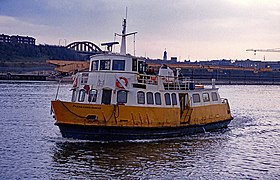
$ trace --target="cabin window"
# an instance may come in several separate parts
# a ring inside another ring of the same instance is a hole
[[[148,92],[147,95],[147,104],[154,104],[153,93],[152,92]]]
[[[193,103],[199,103],[200,101],[200,95],[198,94],[194,94],[192,95],[193,101]]]
[[[209,102],[210,100],[210,98],[209,93],[203,93],[202,95],[204,103],[205,102]]]
[[[125,69],[125,60],[113,60],[113,65],[112,70],[119,70],[124,71]]]
[[[83,102],[85,100],[85,96],[86,92],[84,89],[82,89],[79,91],[79,95],[78,100],[79,102]]]
[[[101,60],[100,63],[100,70],[110,70],[110,62],[112,61],[108,60]]]
[[[161,97],[159,92],[158,92],[156,93],[155,94],[155,101],[156,105],[161,105]]]
[[[72,102],[75,102],[76,100],[77,95],[77,91],[78,90],[74,89],[72,95]]]
[[[172,93],[171,95],[172,101],[172,105],[177,105],[177,97],[175,93]]]
[[[164,94],[165,98],[165,104],[167,105],[171,105],[171,103],[170,94],[168,93],[166,93]]]
[[[137,94],[138,104],[145,104],[145,95],[143,91],[139,91]]]
[[[117,93],[117,103],[127,103],[127,91],[125,90],[119,90]]]
[[[91,71],[98,70],[98,66],[99,62],[97,59],[96,61],[92,61],[91,67]]]
[[[141,74],[145,73],[144,72],[144,65],[143,61],[138,61],[138,72]]]
[[[132,71],[137,71],[137,59],[132,59]]]
[[[218,101],[218,96],[216,92],[211,92],[212,101]]]
[[[95,89],[91,89],[89,92],[88,101],[91,102],[96,102],[97,98],[97,90]]]

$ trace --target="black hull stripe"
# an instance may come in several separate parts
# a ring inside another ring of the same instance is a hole
[[[145,127],[123,127],[101,126],[84,126],[80,125],[60,124],[56,124],[59,126],[61,133],[63,137],[68,138],[87,140],[101,141],[120,140],[125,140],[148,139],[153,139],[175,137],[188,135],[210,131],[227,127],[231,120],[231,119],[223,121],[217,122],[204,125],[186,126],[182,127],[157,127],[153,128]]]

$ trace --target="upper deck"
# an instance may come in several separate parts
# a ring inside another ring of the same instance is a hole
[[[137,57],[129,55],[123,55],[107,52],[109,53],[104,54],[100,54],[92,56],[91,57],[90,62],[90,66],[89,71],[96,71],[103,72],[110,71],[118,73],[124,72],[131,73],[138,73],[142,74],[144,73],[146,69],[145,62],[145,58]]]
[[[181,105],[182,97],[186,97],[186,103],[193,99],[193,105],[195,106],[220,103],[221,100],[217,92],[219,90],[213,86],[213,89],[196,88],[194,81],[189,78],[181,76],[180,69],[178,69],[175,77],[173,70],[163,64],[158,73],[156,72],[146,64],[146,59],[142,57],[138,57],[126,54],[125,45],[125,37],[132,33],[126,34],[125,31],[125,20],[121,37],[122,35],[122,41],[120,53],[107,52],[91,56],[89,68],[88,72],[77,73],[74,82],[73,89],[72,102],[78,102],[100,104],[120,104],[135,106],[150,106],[173,107],[177,108]],[[205,100],[201,101],[200,102],[200,97]],[[115,43],[109,43],[109,45],[113,45]],[[162,101],[165,103],[158,103]]]

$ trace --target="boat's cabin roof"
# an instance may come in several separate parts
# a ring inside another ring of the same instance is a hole
[[[99,72],[105,71],[118,72],[122,72],[138,73],[142,74],[144,73],[146,69],[145,64],[145,58],[141,58],[129,55],[123,55],[112,53],[105,53],[107,54],[102,54],[91,56],[90,62],[90,66],[89,71],[101,71]]]

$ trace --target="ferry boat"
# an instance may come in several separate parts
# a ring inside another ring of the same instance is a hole
[[[230,122],[233,118],[230,111],[228,100],[221,98],[214,83],[210,89],[200,85],[195,85],[195,82],[189,78],[180,75],[180,69],[177,69],[175,76],[172,69],[165,65],[160,66],[158,73],[153,72],[152,69],[147,69],[145,58],[133,56],[126,53],[126,36],[132,34],[126,34],[126,22],[124,18],[120,53],[114,53],[110,51],[104,53],[91,56],[89,71],[77,73],[73,84],[71,101],[63,101],[56,99],[51,102],[54,117],[63,137],[68,138],[103,141],[167,138],[187,135],[214,130],[227,127]],[[109,49],[114,43],[108,43]]]

